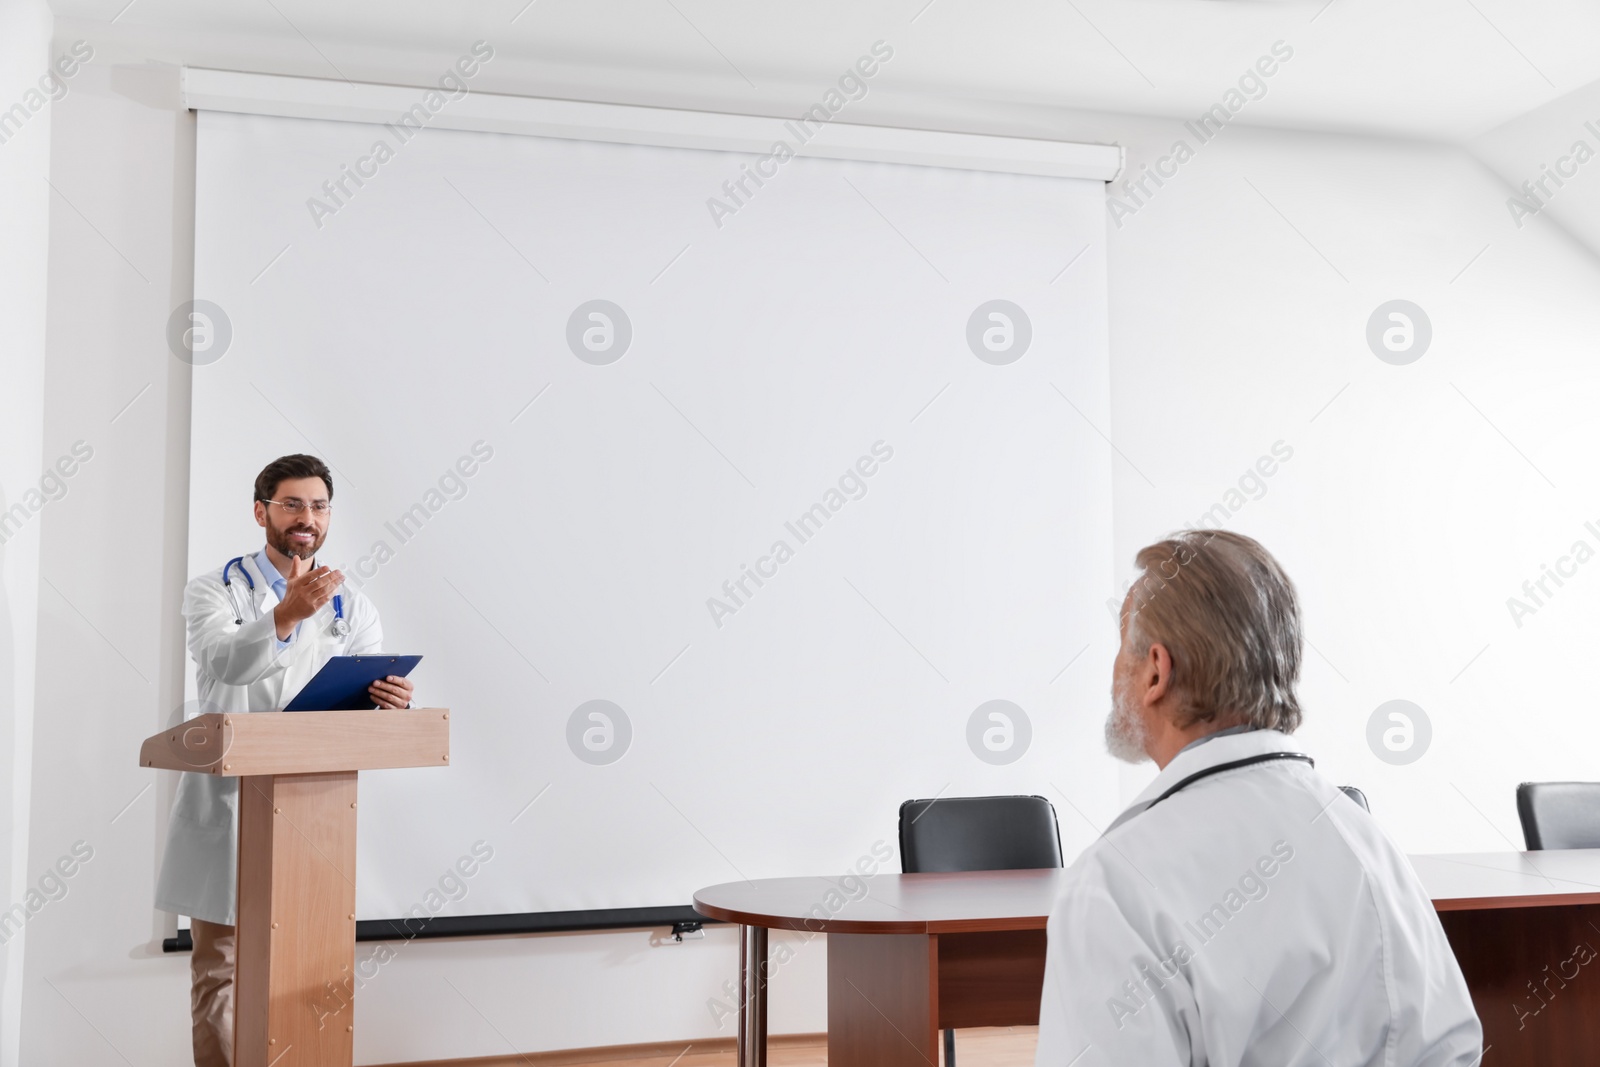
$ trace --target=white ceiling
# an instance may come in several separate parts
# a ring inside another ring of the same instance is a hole
[[[55,0],[54,11],[89,31],[116,18],[115,33],[186,41],[185,62],[229,66],[253,54],[255,69],[358,80],[426,80],[475,39],[489,40],[498,54],[479,88],[758,112],[810,102],[877,39],[887,40],[896,54],[873,85],[888,94],[1054,109],[1188,117],[1209,108],[1277,40],[1291,45],[1295,54],[1238,122],[1465,142],[1600,79],[1600,6],[1589,0],[1021,0],[817,0],[805,4],[723,0],[338,0]]]

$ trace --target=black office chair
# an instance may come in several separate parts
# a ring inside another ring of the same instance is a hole
[[[1524,782],[1517,787],[1517,807],[1527,850],[1600,848],[1600,783],[1572,782],[1554,782],[1536,783]]]
[[[1057,868],[1064,866],[1055,811],[1048,800],[1039,796],[998,796],[990,797],[961,797],[908,800],[899,809],[899,841],[903,872],[912,873]],[[945,1067],[955,1067],[954,1029],[944,1030]]]
[[[1345,785],[1338,788],[1362,808],[1370,813],[1370,806],[1366,797],[1363,791],[1357,787]]]

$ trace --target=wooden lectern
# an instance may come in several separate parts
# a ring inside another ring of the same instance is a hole
[[[433,709],[304,712],[214,713],[199,716],[144,740],[139,758],[142,766],[240,778],[234,1067],[352,1067],[357,771],[449,764],[449,711]]]

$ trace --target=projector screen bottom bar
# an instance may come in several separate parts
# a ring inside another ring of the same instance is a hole
[[[637,928],[670,927],[679,923],[718,924],[696,912],[691,906],[669,906],[463,916],[436,916],[429,919],[401,919],[359,920],[356,925],[356,942],[407,940],[420,938],[485,937],[535,933],[575,932]],[[176,937],[163,939],[163,952],[192,951],[192,940],[189,930],[181,929]]]

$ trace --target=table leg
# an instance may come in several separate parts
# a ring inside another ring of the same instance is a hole
[[[746,925],[740,927],[741,935],[738,1028],[738,1067],[767,1067],[767,1016],[766,993],[768,953],[768,930],[764,927]]]
[[[828,1067],[929,1067],[939,1062],[937,1029],[939,966],[937,934],[828,934]]]

